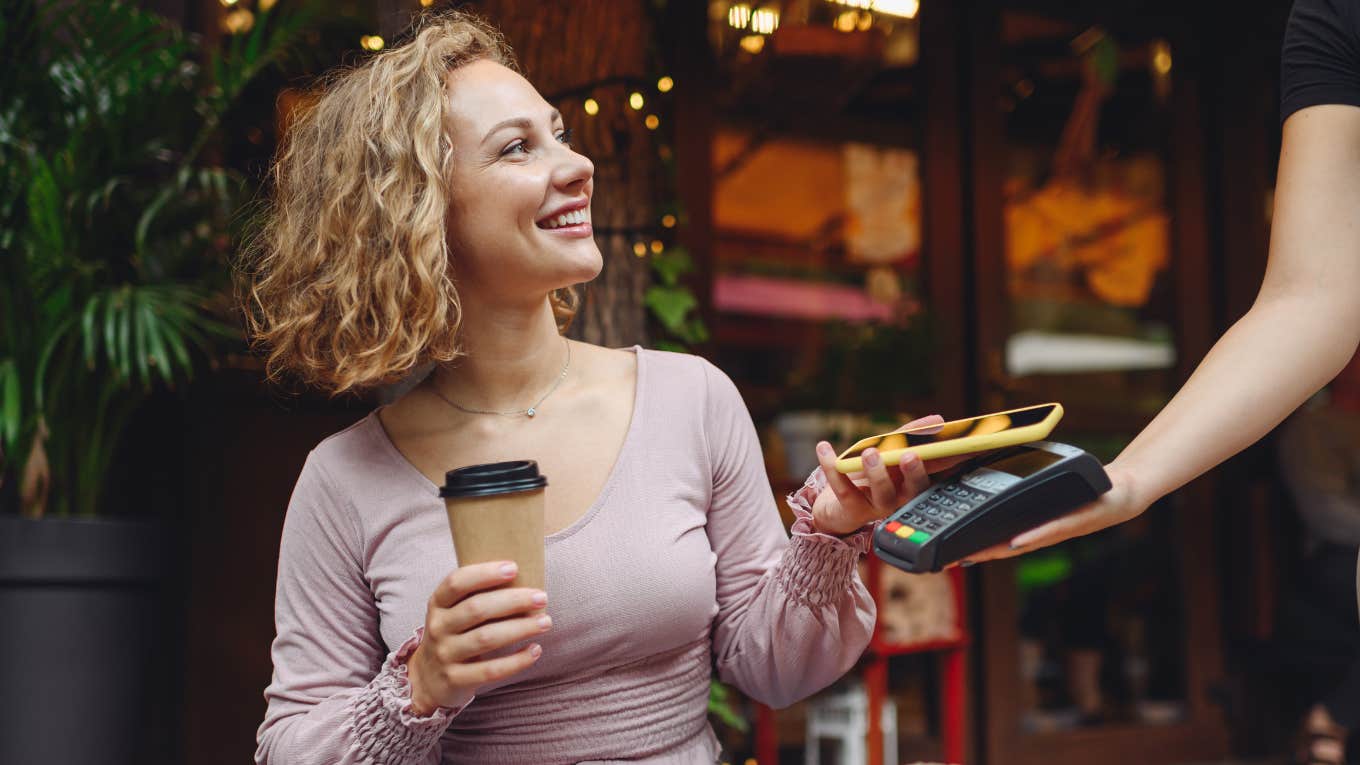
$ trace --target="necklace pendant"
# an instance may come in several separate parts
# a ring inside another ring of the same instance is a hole
[[[536,413],[536,409],[531,407],[524,412],[529,418],[533,418]]]

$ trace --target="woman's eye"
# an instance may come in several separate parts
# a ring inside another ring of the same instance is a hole
[[[517,154],[527,154],[531,149],[528,141],[524,139],[518,139],[502,150],[501,156],[509,156]],[[570,129],[564,129],[555,135],[556,140],[569,147],[572,145],[572,139],[573,131]]]

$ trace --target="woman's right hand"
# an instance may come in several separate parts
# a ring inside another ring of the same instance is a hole
[[[479,660],[484,654],[546,632],[551,626],[551,619],[543,613],[529,613],[546,606],[546,592],[529,588],[502,588],[514,579],[517,569],[512,561],[465,565],[448,574],[440,583],[428,601],[423,638],[407,663],[412,692],[412,714],[426,717],[440,707],[455,707],[466,703],[481,686],[515,675],[533,665],[541,654],[541,647],[535,642],[510,655]]]

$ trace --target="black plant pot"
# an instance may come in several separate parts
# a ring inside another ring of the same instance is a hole
[[[158,524],[138,521],[45,519],[39,521],[0,515],[0,763],[105,763],[115,765],[159,759],[161,746],[147,743],[161,726],[152,711],[163,709],[164,668],[155,664],[163,652],[166,534]]]

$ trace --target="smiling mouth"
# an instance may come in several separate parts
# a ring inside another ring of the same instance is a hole
[[[582,208],[537,222],[536,225],[540,228],[548,230],[569,226],[584,224],[589,222],[589,215],[585,208]]]

